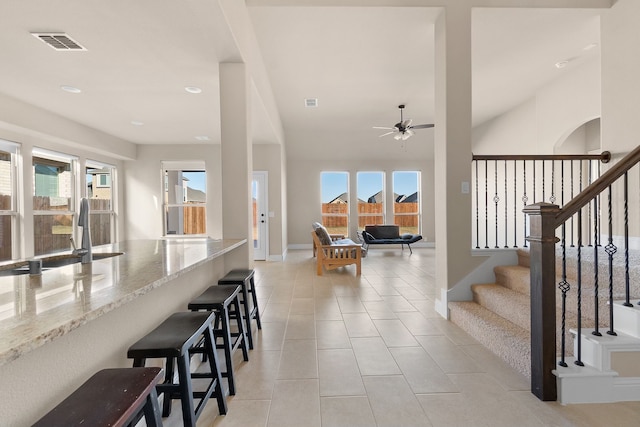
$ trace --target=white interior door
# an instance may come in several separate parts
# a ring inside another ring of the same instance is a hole
[[[267,226],[268,222],[267,199],[267,171],[257,171],[253,172],[252,187],[253,217],[253,233],[254,255],[254,260],[266,260],[267,256],[268,238]]]

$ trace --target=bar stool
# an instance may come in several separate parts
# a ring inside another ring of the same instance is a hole
[[[240,347],[242,351],[244,361],[248,361],[247,338],[244,328],[244,322],[240,308],[240,303],[239,294],[241,286],[210,286],[207,290],[188,304],[188,309],[194,311],[204,310],[216,312],[216,316],[214,328],[214,335],[216,342],[216,348],[224,349],[226,369],[221,375],[228,379],[229,395],[235,395],[235,388],[233,362],[233,354]],[[231,332],[230,318],[236,318],[238,332]],[[217,338],[222,338],[222,344],[217,344]]]
[[[254,349],[251,324],[251,319],[255,319],[257,324],[257,329],[262,329],[254,279],[254,269],[233,269],[222,278],[218,280],[218,285],[240,285],[242,288],[242,298],[241,302],[243,306],[249,349]],[[252,300],[252,307],[249,303],[248,294],[251,294]]]
[[[128,368],[106,369],[100,371],[95,374],[58,405],[33,425],[39,427],[71,427],[82,426],[103,427],[110,426],[114,427],[134,425],[144,415],[147,427],[161,427],[162,425],[155,386],[160,380],[162,376],[162,368],[150,367],[148,368]]]
[[[214,313],[179,312],[171,315],[157,327],[130,347],[126,357],[134,359],[133,363],[134,367],[144,366],[147,358],[166,358],[164,383],[156,385],[157,393],[164,393],[163,414],[164,418],[170,415],[172,399],[181,399],[184,426],[195,426],[197,419],[202,412],[210,396],[216,397],[220,414],[226,414],[227,410],[225,398],[222,389],[221,374],[219,370],[212,327],[215,317]],[[190,359],[195,347],[199,342],[203,343],[203,350],[209,361],[209,372],[190,373]],[[193,391],[192,380],[196,378],[206,378],[210,380],[205,391]],[[178,371],[178,384],[173,383],[174,371],[174,361],[177,365]],[[199,400],[198,404],[194,409],[194,398]]]

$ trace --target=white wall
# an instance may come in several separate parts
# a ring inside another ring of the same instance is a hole
[[[220,161],[220,146],[213,144],[201,145],[139,145],[137,159],[125,162],[123,175],[126,182],[123,213],[126,219],[126,235],[128,240],[161,238],[163,234],[163,216],[162,207],[163,199],[162,171],[161,161],[173,161],[204,160],[207,173],[207,221],[206,228],[208,236],[212,238],[222,238],[222,225],[221,194],[222,184]]]
[[[549,154],[554,152],[554,146],[559,145],[580,126],[600,116],[601,95],[600,86],[600,64],[594,60],[563,69],[563,73],[555,80],[538,90],[534,97],[502,115],[490,121],[478,126],[474,129],[473,148],[474,154]]]

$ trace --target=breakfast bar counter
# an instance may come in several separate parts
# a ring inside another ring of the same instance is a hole
[[[112,245],[102,246],[93,252],[99,256],[100,252],[119,253],[116,255],[96,260],[88,264],[77,263],[43,270],[41,275],[20,274],[0,276],[0,365],[7,363],[34,349],[63,335],[129,302],[207,262],[224,254],[243,244],[247,240],[219,240],[195,239],[127,241]]]

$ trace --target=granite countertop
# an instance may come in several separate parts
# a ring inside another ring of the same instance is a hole
[[[93,250],[94,254],[105,253],[123,253],[116,256],[95,260],[89,264],[74,264],[43,270],[41,275],[30,275],[0,276],[0,365],[7,363],[48,342],[168,282],[210,260],[220,256],[246,243],[246,239],[230,240],[201,239],[137,240],[102,246]]]

